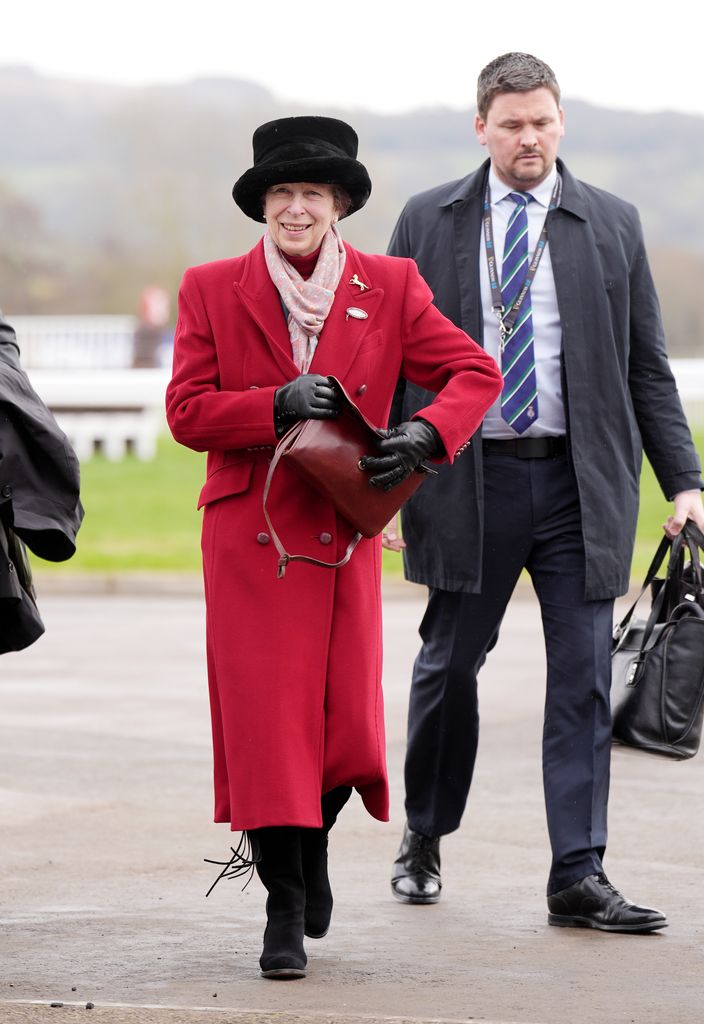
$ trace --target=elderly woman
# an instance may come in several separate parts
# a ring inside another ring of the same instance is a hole
[[[215,820],[247,833],[258,873],[269,895],[260,973],[269,978],[303,977],[306,965],[303,937],[321,938],[328,930],[333,902],[327,872],[327,834],[354,787],[374,818],[389,820],[381,686],[380,539],[363,539],[345,567],[329,570],[296,562],[277,580],[277,556],[262,512],[262,494],[276,440],[298,419],[335,417],[338,399],[326,375],[335,375],[373,423],[385,424],[399,374],[438,395],[415,419],[394,429],[369,459],[373,486],[393,487],[427,458],[454,460],[501,389],[495,362],[432,306],[432,296],[411,260],[365,255],[342,242],[337,223],[363,207],[372,189],[366,169],[357,160],[357,135],[346,123],[331,118],[306,116],[275,120],[254,133],[254,165],[234,184],[233,198],[246,215],[267,225],[263,238],[248,254],[187,270],[181,286],[172,378],[167,393],[167,418],[176,441],[208,454],[207,477],[198,506],[204,508],[202,545],[207,613],[207,653],[214,753]],[[341,558],[354,531],[329,502],[281,463],[269,494],[268,509],[279,533],[299,552],[332,561]]]

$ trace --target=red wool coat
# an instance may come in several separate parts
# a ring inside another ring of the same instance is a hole
[[[362,540],[347,565],[334,571],[300,563],[290,563],[284,579],[277,579],[277,555],[261,511],[263,487],[274,444],[273,403],[275,390],[298,375],[279,297],[268,275],[261,242],[246,255],[187,270],[180,289],[173,376],[167,391],[167,420],[176,440],[198,451],[208,450],[207,477],[198,506],[204,508],[202,543],[207,619],[207,652],[214,752],[215,821],[229,822],[233,830],[279,825],[321,827],[320,794],[340,785],[356,786],[369,812],[381,820],[389,819],[381,680],[380,540]],[[364,255],[346,245],[347,261],[309,372],[336,375],[373,423],[385,425],[398,375],[437,393],[437,399],[419,413],[436,427],[452,462],[500,391],[501,378],[493,359],[433,307],[432,296],[411,260]],[[285,466],[278,467],[268,503],[271,518],[288,550],[330,560],[341,557],[353,531],[329,504]],[[349,306],[367,313],[365,320],[346,315]]]

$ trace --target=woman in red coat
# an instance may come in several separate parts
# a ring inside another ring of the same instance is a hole
[[[207,613],[207,649],[214,752],[215,820],[247,832],[260,878],[269,893],[261,967],[264,977],[302,977],[306,969],[303,936],[322,937],[328,928],[333,903],[327,873],[327,835],[353,787],[373,817],[389,820],[381,682],[380,539],[362,540],[345,567],[331,570],[296,562],[277,580],[277,556],[263,516],[262,493],[276,440],[298,419],[335,417],[338,403],[326,375],[335,375],[373,423],[385,424],[399,374],[438,395],[413,421],[397,426],[368,458],[374,486],[392,487],[426,458],[454,460],[500,391],[500,375],[493,360],[438,312],[412,260],[364,255],[342,242],[336,222],[364,206],[371,189],[368,173],[357,159],[357,136],[345,122],[323,117],[296,117],[266,123],[254,133],[254,164],[233,187],[234,200],[247,215],[268,225],[263,238],[248,254],[187,270],[180,289],[173,376],[167,391],[167,419],[176,441],[208,454],[207,477],[198,505],[204,508],[202,544]],[[280,463],[266,505],[287,549],[330,561],[341,558],[354,531],[318,493]]]

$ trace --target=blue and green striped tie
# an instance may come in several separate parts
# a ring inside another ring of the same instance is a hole
[[[520,435],[538,418],[538,405],[534,348],[534,339],[530,289],[525,296],[503,350],[501,364],[504,383],[501,399],[501,416]],[[533,197],[527,194],[511,192],[509,198],[516,204],[510,216],[505,238],[501,286],[504,310],[508,313],[524,284],[529,269],[527,204]]]

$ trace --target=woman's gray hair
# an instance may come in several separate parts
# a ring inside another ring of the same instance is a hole
[[[343,218],[349,210],[352,204],[352,200],[349,194],[343,187],[336,184],[331,184],[335,208],[340,218]]]
[[[544,87],[550,89],[559,107],[560,101],[560,89],[553,71],[546,63],[529,54],[518,52],[511,52],[497,57],[484,67],[478,78],[477,87],[477,111],[481,119],[485,121],[492,102],[497,94],[512,92],[525,92]]]

